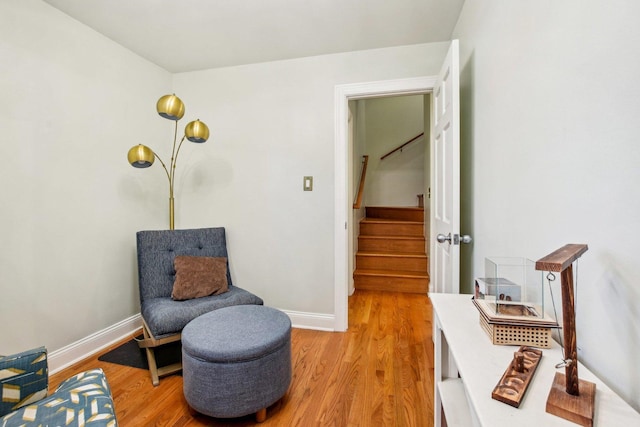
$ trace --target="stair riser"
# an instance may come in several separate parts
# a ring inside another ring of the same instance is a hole
[[[366,207],[366,216],[369,218],[375,218],[390,219],[423,222],[424,220],[424,211],[421,209],[402,208],[380,207]]]
[[[375,252],[425,252],[425,243],[424,239],[395,239],[391,237],[387,239],[373,238],[368,238],[365,236],[360,236],[358,240],[358,251]]]
[[[370,255],[360,255],[356,254],[356,264],[358,269],[371,269],[397,271],[410,271],[426,273],[428,269],[427,257],[393,257]]]
[[[427,278],[399,278],[383,276],[354,276],[355,288],[361,290],[388,291],[398,292],[419,293],[427,294],[429,282]]]
[[[399,223],[368,223],[362,222],[360,225],[360,235],[381,236],[415,236],[419,237],[423,236],[423,224],[417,223],[409,223],[405,224]]]

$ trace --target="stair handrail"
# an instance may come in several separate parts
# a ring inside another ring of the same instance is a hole
[[[364,188],[368,161],[368,155],[363,155],[363,164],[359,184],[356,200],[353,205],[353,209],[360,209],[362,202],[364,192]]]
[[[379,159],[382,160],[389,156],[397,151],[402,150],[405,146],[418,139],[424,135],[424,131],[418,135],[407,141],[401,145],[384,155]]]

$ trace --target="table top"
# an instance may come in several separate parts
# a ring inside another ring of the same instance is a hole
[[[564,373],[564,369],[556,369],[555,364],[562,362],[562,348],[554,341],[551,349],[542,349],[543,355],[529,387],[519,408],[515,408],[491,398],[492,391],[513,359],[513,353],[519,347],[493,345],[489,337],[482,329],[479,322],[479,313],[472,301],[472,295],[458,294],[440,294],[430,293],[433,308],[434,318],[437,317],[465,387],[470,405],[483,426],[498,427],[576,426],[576,424],[545,412],[546,401],[556,372]],[[596,383],[594,426],[640,426],[640,415],[584,366],[579,363],[578,370],[579,379]]]

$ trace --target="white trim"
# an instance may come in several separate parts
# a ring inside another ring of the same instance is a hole
[[[308,329],[324,331],[334,331],[335,316],[328,314],[315,313],[281,310],[288,315],[292,323],[292,327],[302,329]]]
[[[115,324],[55,351],[49,352],[48,357],[49,373],[53,374],[85,359],[107,347],[140,330],[142,326],[142,319],[139,313]],[[287,314],[291,320],[293,328],[310,329],[324,331],[334,331],[335,316],[328,314],[315,313],[280,310]]]
[[[334,148],[335,182],[334,243],[334,301],[335,323],[333,329],[337,331],[346,331],[348,326],[348,291],[349,277],[347,257],[348,257],[348,237],[352,226],[349,212],[351,207],[347,197],[348,191],[347,187],[350,157],[348,146],[348,101],[358,99],[428,93],[432,91],[437,81],[437,76],[424,77],[340,85],[335,86],[335,144]]]
[[[60,349],[53,351],[48,354],[48,363],[50,375],[55,373],[84,359],[92,355],[129,335],[134,333],[142,327],[142,320],[140,314],[136,314],[115,324]]]

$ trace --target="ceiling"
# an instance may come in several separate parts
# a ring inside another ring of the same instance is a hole
[[[180,72],[351,51],[449,40],[463,4],[465,0],[42,0],[150,61],[171,72]]]

